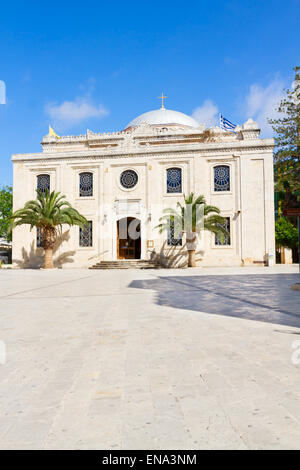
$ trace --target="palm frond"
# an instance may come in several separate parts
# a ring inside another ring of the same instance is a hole
[[[37,198],[34,200],[30,200],[25,203],[24,207],[15,211],[10,218],[10,225],[9,230],[12,231],[14,227],[25,224],[29,225],[31,229],[34,227],[53,229],[60,228],[64,225],[68,225],[70,226],[77,225],[83,228],[88,223],[85,217],[82,215],[66,200],[64,195],[59,192],[52,191],[51,193],[48,191],[43,192],[37,189]]]
[[[157,227],[161,233],[170,229],[170,223],[172,222],[174,229],[177,233],[181,231],[190,232],[195,232],[199,233],[203,230],[209,231],[221,237],[228,236],[228,232],[224,227],[226,219],[220,216],[220,210],[218,207],[211,205],[207,205],[205,197],[202,195],[197,196],[197,198],[193,192],[188,195],[184,195],[184,204],[177,202],[176,206],[177,210],[173,208],[164,209],[162,215],[159,220],[160,223]]]

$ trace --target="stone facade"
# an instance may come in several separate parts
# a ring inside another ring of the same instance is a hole
[[[182,246],[169,246],[166,233],[160,234],[156,227],[164,207],[175,207],[177,201],[183,201],[183,194],[204,194],[208,203],[220,207],[222,215],[230,219],[230,245],[217,245],[214,235],[205,232],[197,251],[197,264],[205,266],[230,266],[256,263],[263,264],[268,252],[274,252],[273,151],[274,144],[272,139],[260,139],[258,126],[250,119],[234,133],[228,133],[216,127],[206,131],[204,126],[192,127],[175,123],[171,125],[154,125],[144,122],[120,132],[106,133],[94,133],[88,130],[85,135],[56,137],[48,135],[42,139],[42,153],[13,155],[14,177],[14,210],[22,207],[27,200],[34,198],[38,175],[50,175],[50,187],[65,194],[69,202],[81,212],[92,224],[91,246],[80,246],[79,227],[65,227],[55,251],[55,264],[59,267],[88,267],[100,260],[116,260],[119,254],[118,221],[125,217],[139,220],[141,236],[139,258],[144,259],[159,258],[163,265],[185,266],[187,261],[184,237]],[[37,232],[24,226],[15,229],[13,236],[13,262],[20,266],[40,266],[44,249],[37,246]],[[215,191],[215,166],[228,166],[230,179],[230,189],[225,191]],[[169,168],[180,168],[182,192],[167,193],[166,173]],[[80,175],[84,172],[92,173],[93,183],[92,196],[80,195]],[[121,184],[120,177],[125,170],[132,170],[137,174],[138,180],[135,186],[126,188]]]

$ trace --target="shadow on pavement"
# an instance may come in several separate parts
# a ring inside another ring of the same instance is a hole
[[[291,290],[289,286],[299,280],[299,274],[274,274],[270,275],[225,275],[203,276],[161,276],[157,279],[149,280],[136,280],[131,282],[129,287],[155,290],[157,295],[156,300],[158,305],[207,313],[248,319],[296,327],[300,327],[300,292]]]

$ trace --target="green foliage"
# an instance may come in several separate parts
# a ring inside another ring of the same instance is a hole
[[[285,218],[281,217],[276,221],[275,226],[275,232],[276,244],[279,248],[279,246],[286,246],[292,249],[298,245],[298,230],[290,221]]]
[[[65,196],[58,192],[54,191],[50,193],[47,191],[44,193],[37,191],[37,199],[28,201],[23,208],[16,211],[11,215],[9,228],[10,232],[16,226],[27,224],[30,225],[30,230],[34,227],[40,227],[42,230],[44,244],[45,238],[50,235],[54,238],[57,234],[58,229],[60,232],[64,223],[70,226],[77,225],[83,228],[88,222],[77,210],[72,207],[70,203],[66,201]]]
[[[295,79],[292,90],[286,90],[286,96],[281,102],[278,108],[281,117],[277,119],[269,119],[269,122],[272,126],[275,133],[275,138],[276,150],[274,155],[275,167],[275,175],[276,191],[284,195],[284,204],[285,208],[293,206],[300,201],[300,73],[299,75],[300,67],[295,67]]]
[[[4,186],[0,191],[0,237],[8,238],[8,241],[11,241],[11,236],[9,233],[9,225],[10,221],[9,219],[12,214],[13,199],[12,192],[12,187]]]
[[[223,240],[225,236],[229,235],[224,226],[226,219],[219,215],[221,210],[218,207],[206,204],[205,196],[201,195],[195,197],[194,193],[190,193],[190,195],[184,197],[185,204],[183,205],[177,201],[177,209],[168,208],[163,211],[163,216],[159,219],[160,223],[157,227],[160,233],[169,229],[171,220],[174,224],[174,232],[176,237],[182,231],[189,233],[199,233],[203,230],[206,230],[216,234]]]

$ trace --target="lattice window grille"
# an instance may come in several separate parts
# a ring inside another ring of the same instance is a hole
[[[50,175],[46,174],[42,174],[37,176],[37,190],[42,191],[40,192],[45,193],[46,191],[50,191]]]
[[[79,193],[80,197],[86,197],[93,196],[93,173],[87,172],[83,172],[85,173],[80,173],[79,189]]]
[[[225,165],[220,165],[222,166],[218,166],[214,167],[214,191],[230,191],[230,170],[229,166]]]
[[[169,226],[168,233],[167,244],[170,246],[182,246],[182,237],[180,236],[176,237],[175,234],[175,228],[174,221],[170,221]]]
[[[92,227],[92,221],[89,221],[87,225],[83,228],[80,227],[79,230],[79,246],[82,247],[92,247],[93,240]]]
[[[41,227],[37,227],[36,236],[37,234],[36,241],[36,246],[39,248],[43,247],[42,240],[42,231]]]
[[[168,169],[167,170],[167,193],[181,193],[182,191],[182,170],[179,168],[170,168]]]
[[[230,233],[230,217],[226,217],[226,220],[224,224],[222,224],[222,228],[223,226],[229,233],[229,235],[225,235],[223,241],[220,238],[216,233],[215,238],[215,245],[220,246],[227,246],[231,244]]]
[[[136,185],[138,181],[138,177],[137,173],[133,170],[126,170],[121,173],[120,180],[121,185],[126,189],[130,189],[136,186]]]

